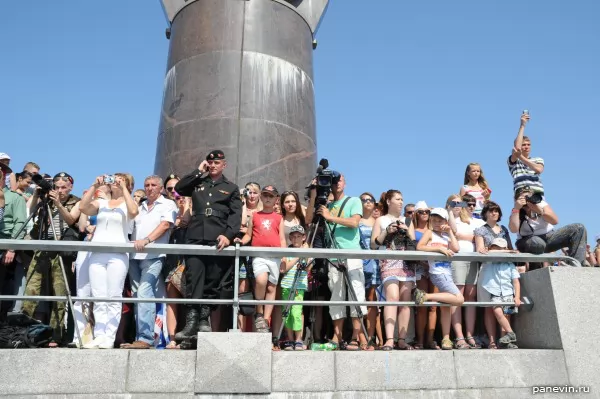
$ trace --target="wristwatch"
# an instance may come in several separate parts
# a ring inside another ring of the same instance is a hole
[[[148,244],[152,243],[153,241],[148,237],[146,237],[143,239],[148,241]]]

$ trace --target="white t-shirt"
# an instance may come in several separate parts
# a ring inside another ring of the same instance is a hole
[[[436,260],[432,261],[429,261],[429,274],[439,274],[452,275],[451,265],[451,261],[441,260]],[[449,236],[446,232],[441,235],[433,231],[432,234],[431,241],[426,245],[429,247],[443,248],[448,249],[449,243]]]
[[[161,195],[157,199],[150,210],[146,200],[139,207],[139,215],[133,220],[132,233],[132,241],[144,239],[146,237],[159,226],[161,222],[166,221],[173,225],[177,217],[178,209],[176,205],[172,200],[168,199]],[[130,259],[151,259],[167,256],[163,254],[136,253],[132,253]],[[155,243],[162,244],[168,244],[170,232],[168,231],[156,240]]]
[[[543,215],[538,215],[537,218],[531,218],[528,216],[525,217],[525,221],[521,223],[518,235],[518,238],[536,235],[536,236],[546,234],[553,230],[554,226],[546,221],[542,216]],[[543,201],[539,205],[543,210],[549,203]]]
[[[396,218],[390,215],[383,215],[376,220],[376,223],[378,223],[380,227],[380,231],[383,231],[391,224],[396,222],[396,220],[400,221],[402,223],[406,223],[406,219],[404,216],[400,216],[400,218],[396,219]],[[383,250],[388,249],[384,246],[379,246],[379,248],[377,249]]]
[[[460,220],[460,218],[456,218],[455,220],[458,234],[474,234],[474,230],[485,225],[485,222],[482,220],[474,218],[471,219],[470,224],[465,223]],[[459,240],[458,241],[460,249],[459,252],[474,252],[475,250],[473,241]]]
[[[117,208],[109,208],[109,201],[104,199],[98,199],[99,208],[98,210],[96,227],[91,242],[127,243],[128,241],[127,235],[128,231],[128,214],[125,202],[121,203]]]

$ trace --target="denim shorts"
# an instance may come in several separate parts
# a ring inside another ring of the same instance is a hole
[[[429,277],[431,282],[442,292],[450,293],[456,295],[460,293],[459,289],[458,289],[453,280],[451,275],[445,274],[430,274]]]

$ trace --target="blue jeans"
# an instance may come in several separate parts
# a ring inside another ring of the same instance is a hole
[[[155,292],[158,286],[158,282],[161,274],[164,258],[155,258],[142,260],[134,259],[130,259],[129,270],[130,281],[134,297],[143,298],[155,298]],[[137,336],[136,340],[145,342],[151,345],[154,345],[154,329],[156,314],[156,303],[137,303],[135,306],[135,312],[137,332]]]

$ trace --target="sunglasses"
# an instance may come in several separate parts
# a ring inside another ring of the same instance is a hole
[[[375,202],[374,199],[370,198],[362,198],[361,201],[363,203],[373,203]]]
[[[415,211],[405,211],[406,216],[407,215],[411,215],[414,214]]]
[[[417,211],[417,214],[420,215],[429,215],[430,213],[430,211],[428,210],[421,210]]]
[[[470,207],[476,207],[476,203],[467,203],[467,206]]]
[[[165,189],[169,192],[173,192],[175,189],[174,185],[173,187],[168,187]]]

